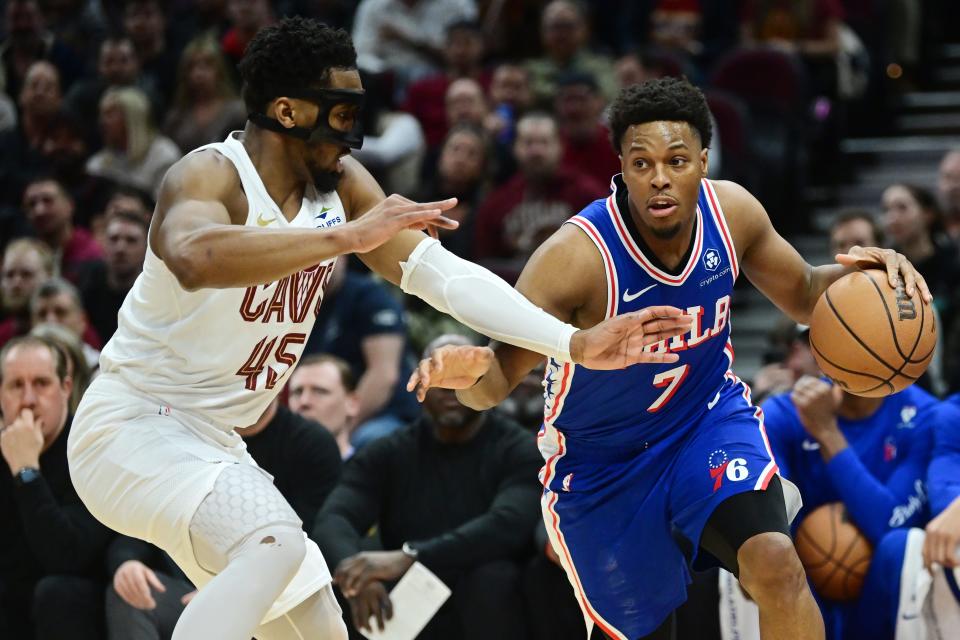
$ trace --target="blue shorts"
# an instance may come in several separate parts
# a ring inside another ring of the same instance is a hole
[[[539,439],[546,463],[542,471],[543,490],[542,507],[548,534],[573,586],[588,625],[596,624],[612,639],[633,640],[654,631],[686,598],[686,587],[690,580],[688,562],[701,569],[717,563],[709,554],[697,555],[701,532],[716,507],[727,498],[746,491],[764,490],[778,471],[763,427],[762,411],[750,403],[748,387],[730,374],[716,397],[707,406],[695,424],[688,425],[678,437],[637,450],[611,449],[566,438],[560,428],[545,424]],[[799,508],[799,496],[791,483],[783,482],[790,520]],[[693,548],[692,557],[686,557],[681,545]]]

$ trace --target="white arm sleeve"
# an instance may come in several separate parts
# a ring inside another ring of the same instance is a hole
[[[400,264],[402,271],[401,288],[404,292],[418,296],[435,308],[448,314],[467,326],[494,339],[550,356],[560,361],[571,362],[570,339],[577,329],[540,309],[504,281],[483,267],[462,259],[447,250],[436,240],[431,238],[423,241],[412,251],[408,259]]]

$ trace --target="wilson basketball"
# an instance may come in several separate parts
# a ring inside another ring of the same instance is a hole
[[[872,556],[872,546],[850,520],[842,503],[837,502],[818,507],[803,519],[796,533],[795,542],[798,554],[810,581],[819,595],[830,600],[843,601],[855,599],[860,593]]]
[[[828,287],[815,306],[810,323],[810,342],[813,354],[822,372],[846,391],[855,395],[873,397],[885,396],[901,390],[913,383],[924,373],[932,358],[937,339],[936,325],[932,307],[922,301],[918,290],[908,297],[903,286],[889,287],[885,270],[871,269],[851,273],[841,278]]]

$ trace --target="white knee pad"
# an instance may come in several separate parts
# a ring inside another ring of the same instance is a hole
[[[219,476],[212,490],[201,503],[191,520],[189,530],[197,562],[208,571],[219,573],[230,558],[240,552],[241,547],[247,550],[258,541],[271,535],[276,539],[284,538],[282,544],[292,550],[299,549],[301,561],[305,552],[301,521],[293,509],[264,473],[255,467],[245,464],[233,464],[224,469]],[[270,534],[264,533],[269,528]]]

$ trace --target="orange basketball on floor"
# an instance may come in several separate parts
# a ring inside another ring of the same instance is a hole
[[[815,358],[822,372],[849,393],[860,396],[881,397],[900,391],[914,382],[924,373],[932,358],[937,339],[936,325],[932,307],[922,302],[918,290],[910,298],[901,285],[895,289],[889,286],[885,270],[871,269],[850,273],[831,284],[817,302],[810,321],[810,343]]]
[[[798,554],[810,581],[819,595],[830,600],[843,601],[855,599],[860,593],[872,556],[872,546],[849,519],[843,504],[838,502],[821,506],[807,515],[801,523],[796,533],[795,542]]]

